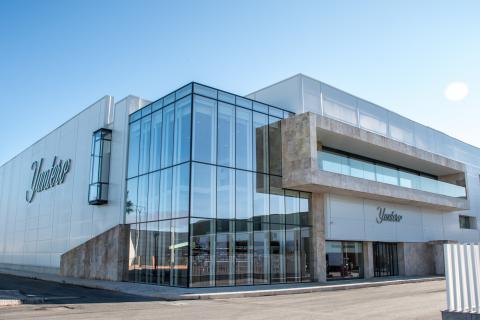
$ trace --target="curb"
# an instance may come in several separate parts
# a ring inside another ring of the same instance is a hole
[[[269,290],[256,290],[241,292],[230,292],[195,294],[184,294],[177,296],[165,296],[165,299],[170,300],[208,300],[217,299],[240,298],[252,297],[271,296],[294,294],[299,294],[321,292],[329,292],[334,291],[358,289],[403,284],[427,282],[444,280],[444,277],[436,277],[432,278],[404,279],[396,280],[392,280],[380,282],[359,283],[340,285],[321,285],[312,287],[298,288],[285,288]]]
[[[6,270],[1,268],[0,273],[10,274],[22,277],[67,284],[90,288],[119,292],[127,294],[168,301],[189,300],[201,300],[222,299],[269,296],[335,291],[385,286],[391,285],[415,283],[444,280],[445,278],[440,276],[436,276],[419,278],[387,279],[383,280],[365,281],[353,283],[312,283],[311,285],[299,287],[276,287],[262,288],[257,287],[249,290],[244,287],[237,291],[221,292],[208,292],[192,292],[187,289],[182,291],[178,288],[160,287],[152,285],[131,283],[80,279],[76,278],[71,278],[48,274],[20,272],[13,270]],[[34,299],[24,303],[43,303],[37,299],[42,297],[35,296],[26,298]]]

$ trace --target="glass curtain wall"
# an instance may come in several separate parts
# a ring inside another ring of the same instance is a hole
[[[130,120],[126,205],[126,223],[131,224],[129,278],[134,281],[161,285],[199,287],[245,285],[310,281],[312,276],[310,193],[282,189],[281,174],[281,119],[292,115],[286,111],[208,87],[192,83],[132,114]]]

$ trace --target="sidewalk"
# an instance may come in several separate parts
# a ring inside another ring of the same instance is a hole
[[[0,268],[0,273],[13,275],[81,286],[86,287],[116,291],[136,295],[167,300],[184,300],[217,299],[251,297],[281,295],[353,289],[409,283],[444,280],[444,277],[416,277],[410,278],[402,277],[380,278],[366,280],[362,279],[353,280],[335,281],[329,282],[325,284],[317,283],[306,283],[250,286],[230,287],[196,288],[183,288],[159,286],[126,282],[117,282],[98,280],[90,280],[74,278],[70,278],[52,274],[36,273],[7,269]]]

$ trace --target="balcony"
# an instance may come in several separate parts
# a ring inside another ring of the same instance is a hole
[[[384,165],[373,163],[375,162],[357,159],[331,151],[318,151],[318,166],[319,170],[331,172],[388,184],[437,194],[451,197],[462,198],[466,198],[466,191],[465,187],[456,185],[425,176],[420,173],[414,173],[404,170]]]
[[[389,138],[342,122],[307,112],[282,120],[282,187],[317,193],[330,193],[417,206],[442,211],[452,211],[465,210],[469,208],[467,197],[468,193],[465,186],[465,164]]]

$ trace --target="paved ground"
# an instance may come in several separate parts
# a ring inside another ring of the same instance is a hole
[[[0,275],[0,289],[19,289],[26,294],[35,294],[50,297],[65,297],[51,300],[48,304],[0,307],[0,319],[143,319],[180,319],[290,319],[369,319],[441,319],[440,310],[445,309],[445,300],[444,281],[438,281],[339,291],[264,297],[170,302],[152,300],[120,293],[28,279],[5,275]]]

